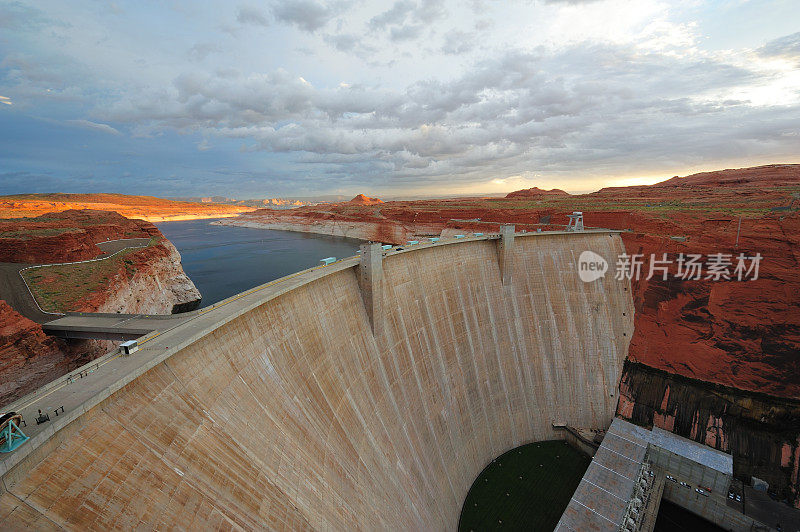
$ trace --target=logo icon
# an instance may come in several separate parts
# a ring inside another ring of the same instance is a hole
[[[603,277],[608,269],[608,263],[602,256],[592,251],[587,250],[582,252],[578,261],[578,271],[580,279],[585,282],[591,282]]]

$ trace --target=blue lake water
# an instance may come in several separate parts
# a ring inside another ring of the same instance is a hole
[[[156,224],[160,231],[174,244],[181,254],[183,269],[192,280],[202,295],[202,307],[207,306],[261,284],[319,264],[322,258],[333,256],[340,258],[356,255],[360,240],[320,235],[239,227],[210,225],[213,220],[199,220],[167,222]]]

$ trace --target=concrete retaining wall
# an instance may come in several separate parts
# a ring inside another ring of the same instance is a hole
[[[52,445],[43,445],[2,478],[8,492],[0,496],[0,519],[11,527],[46,523],[73,529],[147,526],[201,528],[428,529],[455,529],[462,503],[475,477],[492,458],[523,443],[558,437],[551,424],[556,418],[572,426],[605,428],[610,424],[617,401],[617,386],[632,330],[633,309],[628,282],[608,278],[584,284],[576,273],[577,256],[589,248],[613,264],[624,245],[617,234],[534,235],[515,239],[512,284],[502,286],[496,241],[486,240],[424,248],[383,259],[383,326],[375,337],[365,311],[355,267],[332,273],[276,297],[207,332],[107,398],[55,435]],[[160,337],[146,346],[151,351],[169,348]]]

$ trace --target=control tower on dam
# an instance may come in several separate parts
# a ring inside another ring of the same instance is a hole
[[[564,437],[552,424],[605,429],[611,424],[617,402],[618,383],[633,327],[633,304],[628,280],[614,279],[613,266],[624,247],[617,231],[580,231],[466,237],[384,251],[378,246],[362,246],[362,258],[347,259],[236,298],[167,331],[143,339],[140,351],[99,367],[82,385],[108,380],[94,396],[72,406],[0,463],[0,528],[107,529],[113,527],[286,529],[403,529],[454,530],[471,482],[495,456],[527,442]],[[578,257],[588,249],[606,260],[612,272],[586,283],[578,276]],[[46,392],[51,407],[70,394],[71,385]]]

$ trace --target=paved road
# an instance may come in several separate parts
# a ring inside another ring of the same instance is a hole
[[[176,326],[192,316],[193,312],[159,315],[131,314],[72,313],[65,316],[51,316],[54,320],[42,325],[45,333],[64,338],[86,339],[127,340],[135,339],[154,331],[162,331]]]
[[[35,265],[22,263],[0,263],[0,299],[4,300],[19,313],[37,323],[42,324],[60,317],[60,315],[42,312],[32,297],[19,272],[24,268]],[[97,245],[103,252],[102,258],[127,248],[145,247],[149,244],[150,238],[134,238],[97,243]]]
[[[13,308],[25,317],[37,323],[42,324],[59,317],[58,315],[46,314],[40,310],[32,298],[25,283],[24,283],[20,274],[20,270],[33,265],[21,263],[0,263],[0,299],[4,300]]]

